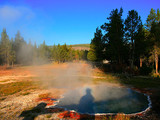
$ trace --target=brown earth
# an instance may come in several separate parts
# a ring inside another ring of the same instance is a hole
[[[38,119],[42,117],[42,119],[46,118],[55,119],[59,119],[58,114],[60,113],[55,113],[62,111],[62,110],[43,108],[43,110],[41,110],[41,106],[45,105],[46,101],[36,100],[44,96],[44,100],[47,94],[48,95],[52,98],[56,99],[61,97],[61,95],[67,90],[64,88],[59,88],[49,87],[50,83],[50,81],[53,81],[52,77],[57,77],[55,78],[59,80],[64,79],[70,79],[69,75],[72,73],[73,77],[77,79],[78,75],[82,76],[86,76],[90,75],[89,69],[91,69],[88,64],[82,63],[70,63],[68,64],[52,64],[36,66],[15,67],[8,69],[4,67],[1,66],[0,71],[0,85],[2,86],[0,89],[0,101],[0,119],[3,120],[9,120],[34,119],[32,118]],[[28,81],[38,82],[38,86],[37,86],[33,89],[28,86],[28,89],[26,88],[18,90],[20,86],[15,87],[16,83],[18,83],[24,85],[21,83],[30,82]],[[18,89],[15,93],[11,91],[13,91],[13,89]],[[12,88],[5,88],[5,86],[8,86]],[[51,104],[50,100],[47,104]],[[62,84],[64,87],[64,83],[59,83]],[[8,94],[2,94],[4,93],[2,92],[6,93]],[[7,92],[5,91],[8,90]]]
[[[69,63],[67,64],[52,64],[36,66],[15,67],[10,69],[6,69],[6,68],[1,66],[0,69],[0,85],[4,86],[10,84],[20,82],[27,82],[29,81],[38,82],[38,88],[36,85],[36,89],[26,89],[22,90],[10,95],[4,96],[0,96],[0,119],[3,120],[11,120],[34,119],[38,120],[49,119],[60,119],[59,117],[60,113],[66,112],[62,109],[55,109],[47,108],[47,104],[52,104],[51,98],[57,99],[60,98],[63,93],[66,92],[71,83],[74,84],[70,87],[73,87],[73,85],[77,86],[84,85],[80,82],[75,82],[76,80],[78,81],[84,77],[89,81],[92,81],[92,79],[97,78],[104,78],[94,73],[99,73],[100,75],[102,71],[96,68],[94,69],[89,65],[85,63]],[[160,105],[158,92],[155,90],[147,90],[139,89],[140,92],[146,93],[151,95],[152,105],[152,106],[151,110],[146,112],[145,114],[141,114],[136,116],[133,116],[132,119],[147,120],[157,120],[160,118],[159,115],[159,109]],[[109,116],[104,116],[106,115],[100,116],[80,115],[80,118],[85,119],[98,119],[96,120],[104,119],[108,119],[111,117]],[[87,82],[87,84],[94,84],[91,82]],[[70,81],[70,79],[73,79],[74,77],[74,81]],[[67,86],[67,88],[63,88],[62,86]],[[120,85],[109,83],[112,85]],[[63,81],[61,82],[57,82],[61,80]],[[68,118],[63,118],[66,119],[70,119]],[[56,81],[56,84],[55,82],[51,81]],[[68,82],[69,80],[69,84],[67,84]]]

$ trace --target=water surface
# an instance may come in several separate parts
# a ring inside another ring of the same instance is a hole
[[[98,113],[123,113],[128,114],[135,113],[143,111],[147,108],[148,108],[149,103],[148,98],[147,96],[141,93],[135,91],[128,88],[117,87],[113,87],[104,85],[95,85],[97,86],[92,86],[80,88],[75,89],[70,91],[65,94],[64,93],[64,98],[60,99],[60,102],[55,106],[53,107],[60,107],[64,108],[68,110],[75,110],[76,112],[83,113],[95,114]]]

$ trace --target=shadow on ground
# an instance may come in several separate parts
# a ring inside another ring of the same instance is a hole
[[[23,117],[23,120],[33,120],[40,115],[43,115],[51,113],[63,113],[65,110],[62,108],[44,108],[48,105],[46,103],[42,102],[41,103],[37,105],[37,106],[30,110],[23,111],[19,117]],[[95,119],[95,116],[94,115],[82,114],[84,115],[79,115],[81,116],[77,119],[82,120],[88,119],[93,120]],[[72,113],[69,112],[67,113],[63,116],[63,119],[70,119],[70,115],[68,115]]]
[[[39,104],[31,110],[29,110],[23,111],[19,117],[24,117],[24,119],[22,120],[34,120],[34,118],[35,118],[39,115],[41,115],[51,113],[57,113],[62,112],[65,110],[61,108],[44,108],[48,105],[46,103],[42,102]]]
[[[45,114],[54,113],[59,113],[58,117],[61,119],[61,118],[66,119],[80,119],[78,120],[85,119],[94,119],[95,117],[94,115],[82,114],[81,114],[74,112],[65,111],[64,108],[66,108],[66,106],[62,108],[54,106],[56,107],[54,108],[46,108],[47,104],[44,102],[42,102],[37,105],[37,106],[30,110],[23,111],[19,117],[24,117],[24,119],[22,120],[34,120],[37,116]],[[86,90],[86,95],[82,96],[78,105],[69,105],[72,107],[76,106],[77,107],[78,107],[77,111],[81,113],[82,112],[86,112],[91,113],[95,112],[93,110],[93,103],[94,99],[91,93],[91,90],[89,89]],[[67,109],[69,107],[68,105]]]

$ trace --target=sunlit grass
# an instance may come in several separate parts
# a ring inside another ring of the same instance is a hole
[[[131,85],[134,87],[141,88],[160,88],[160,79],[156,79],[152,77],[147,77],[149,78],[145,77],[147,78],[143,77],[145,78],[141,77],[137,77],[139,76],[135,77],[125,78],[124,76],[120,76],[120,81],[119,79],[120,83],[124,84]]]
[[[146,76],[145,77],[137,76],[126,76],[122,74],[107,73],[99,72],[95,72],[94,75],[101,77],[99,78],[94,78],[94,82],[100,82],[100,81],[104,82],[115,83],[123,85],[128,85],[138,88],[160,88],[160,79],[158,78]]]
[[[4,83],[5,82],[11,81],[9,80],[3,80],[1,81],[0,82]]]
[[[23,81],[19,82],[15,82],[4,84],[0,84],[0,96],[2,97],[15,94],[16,93],[23,91],[31,90],[39,88],[38,87],[38,83],[30,81]],[[27,94],[29,93],[24,93]]]

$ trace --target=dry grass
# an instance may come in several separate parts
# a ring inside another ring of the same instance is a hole
[[[0,84],[0,96],[2,97],[15,94],[16,93],[23,91],[37,89],[38,88],[38,84],[34,82],[30,81],[23,81],[19,82],[15,82],[6,84]],[[27,94],[26,92],[25,94]]]
[[[37,97],[42,98],[46,98],[50,96],[50,93],[43,93],[45,94],[41,94]]]
[[[4,79],[0,82],[5,84],[0,84],[0,101],[4,103],[8,102],[10,106],[8,106],[4,104],[6,108],[0,108],[1,109],[6,111],[2,113],[0,111],[0,117],[7,112],[8,116],[9,116],[9,111],[7,111],[11,108],[11,113],[15,111],[15,115],[13,115],[12,119],[16,118],[15,116],[17,115],[16,110],[17,108],[17,112],[21,113],[24,109],[20,111],[17,107],[21,107],[21,104],[24,103],[22,104],[28,103],[22,107],[27,109],[27,111],[30,106],[34,107],[33,102],[28,102],[27,103],[28,99],[25,101],[17,105],[17,101],[21,98],[37,99],[38,98],[46,98],[50,96],[50,93],[45,91],[46,92],[41,92],[41,88],[47,86],[46,89],[49,85],[46,85],[48,80],[49,82],[49,78],[52,80],[56,74],[54,74],[54,71],[60,70],[64,71],[68,70],[68,68],[67,64],[50,64],[46,65],[36,66],[22,67],[18,67],[11,69],[0,69],[0,78],[9,76],[13,77],[24,76],[13,80],[10,78]],[[147,88],[151,87],[155,88],[159,88],[160,84],[159,79],[147,78],[133,77],[129,79],[127,78],[123,75],[107,73],[107,74],[97,69],[95,69],[91,75],[96,77],[93,78],[94,81],[100,81],[109,83],[113,83],[127,85],[131,85],[140,88]],[[110,116],[104,117],[104,120],[130,120],[131,118],[123,114],[118,114],[115,116]],[[89,67],[85,64],[81,64],[84,65],[78,69],[78,75],[85,76],[87,71],[91,70],[86,68]],[[57,98],[64,93],[58,90],[52,90],[51,95],[55,98]],[[39,89],[37,94],[35,96],[31,91],[31,90],[35,90]],[[16,98],[14,104],[10,101],[11,99],[9,98]],[[52,118],[50,114],[46,115],[46,119]],[[40,82],[42,82],[43,86],[39,86]],[[7,83],[7,82],[12,80],[13,82]],[[35,101],[34,105],[37,102]],[[81,76],[80,81],[82,78]],[[38,80],[43,79],[40,81]]]

